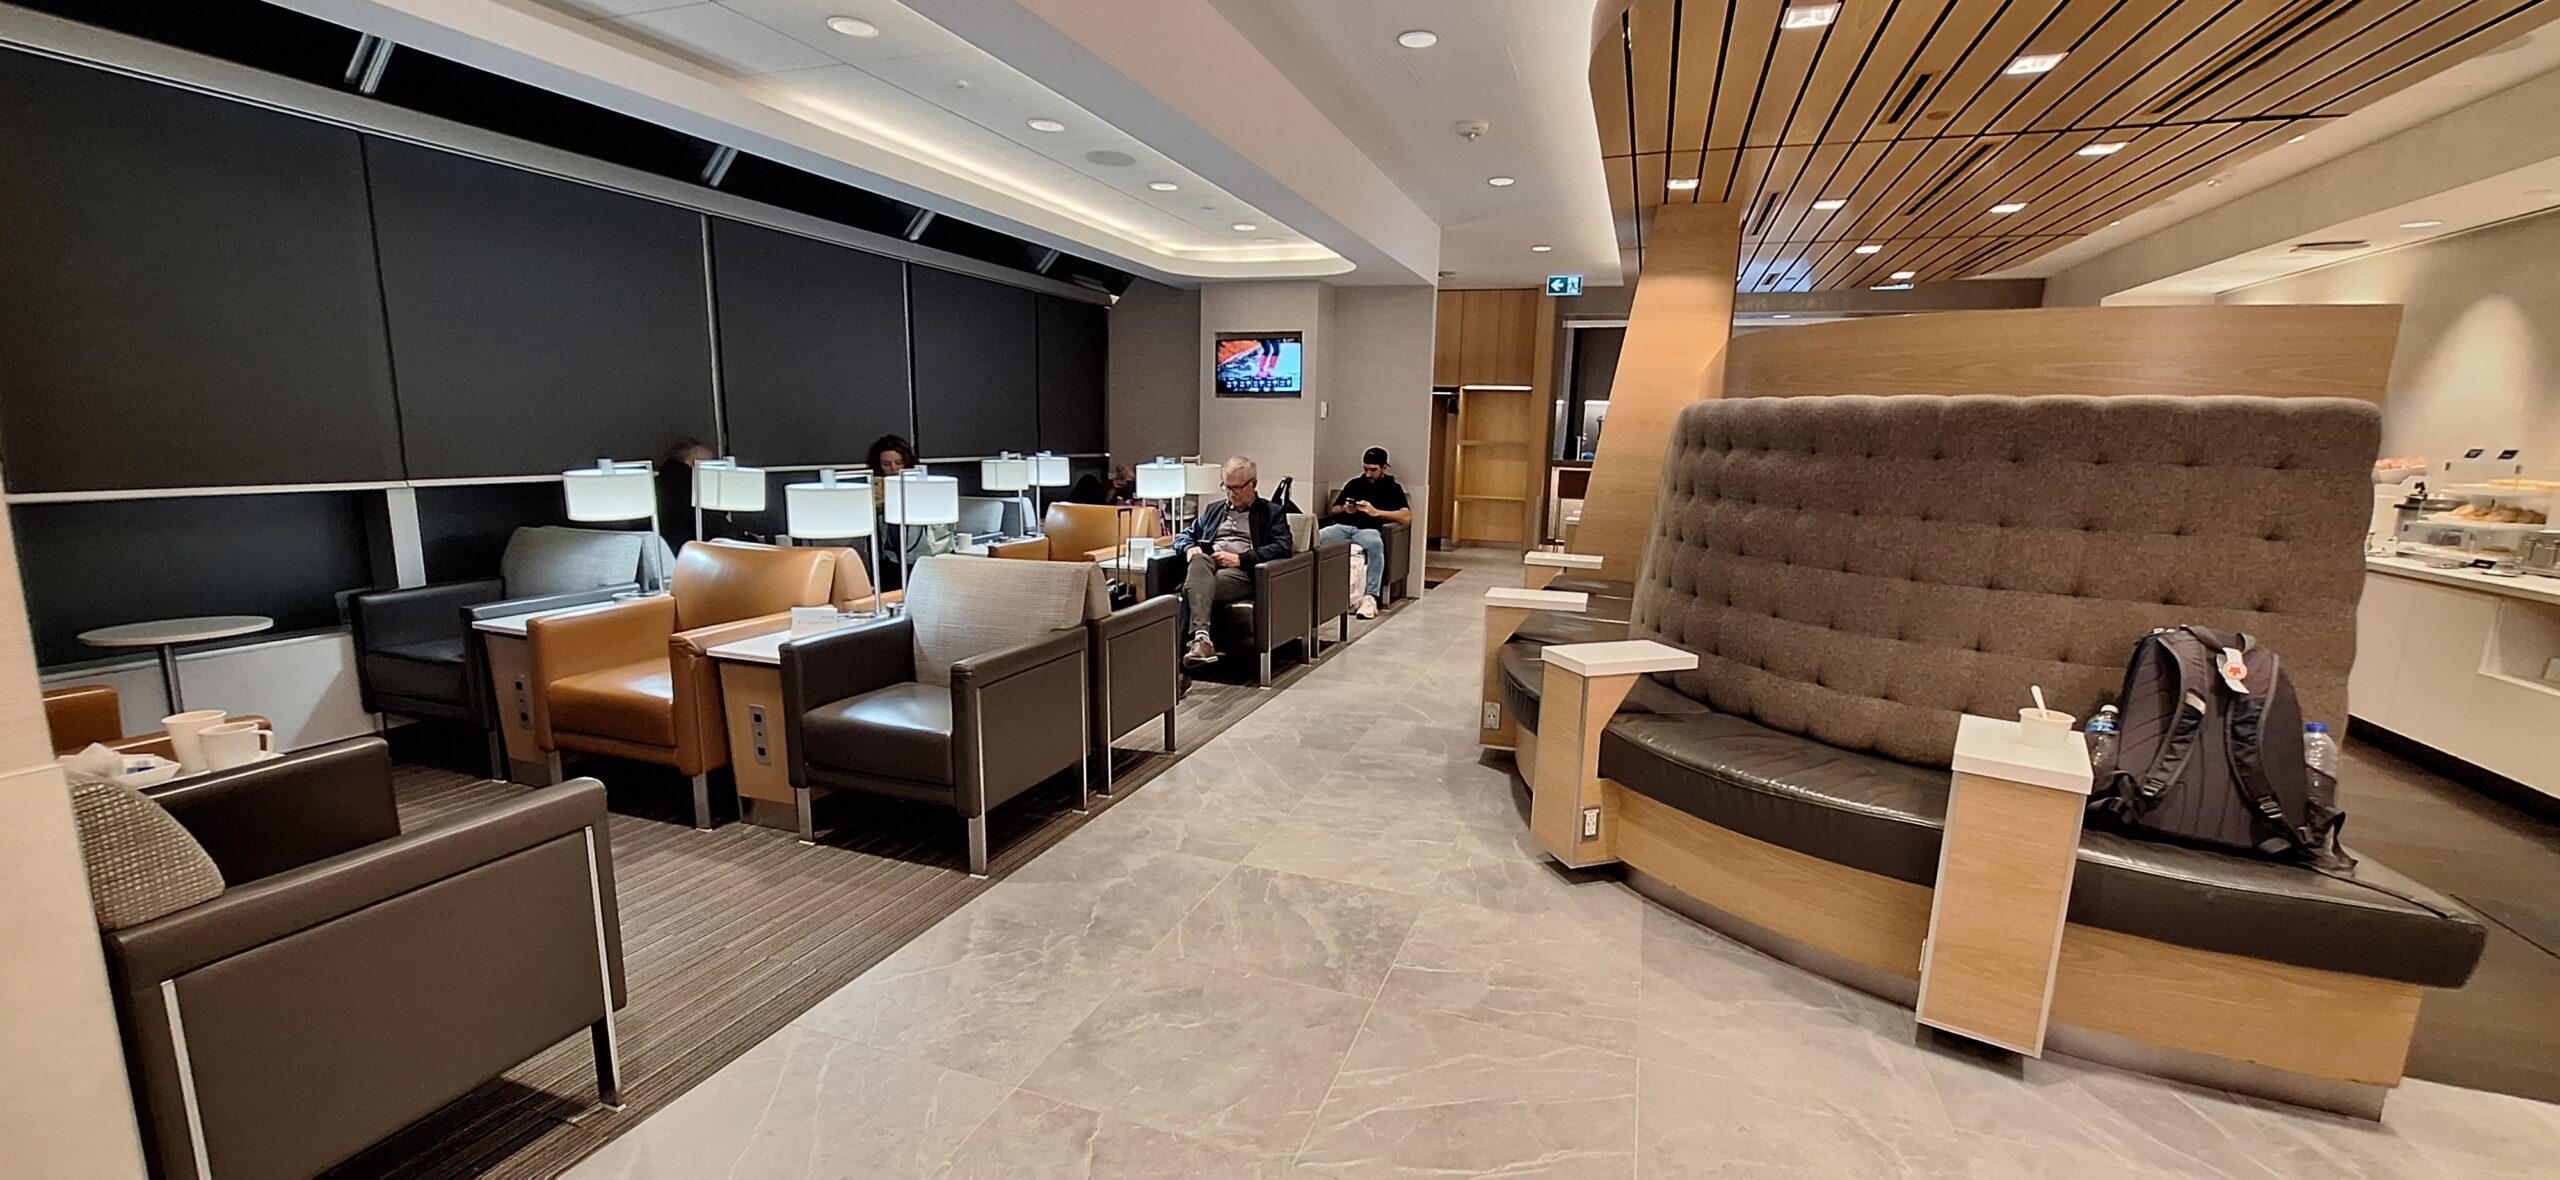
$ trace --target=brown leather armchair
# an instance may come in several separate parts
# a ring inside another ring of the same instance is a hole
[[[1090,803],[1089,620],[1109,614],[1098,566],[1078,570],[939,555],[915,565],[906,615],[784,644],[780,667],[791,778],[805,838],[814,835],[813,792],[851,790],[949,806],[964,820],[970,874],[983,877],[988,862],[986,812],[1073,767],[1078,775],[1079,811]]]
[[[42,701],[56,757],[77,753],[93,744],[102,744],[121,753],[152,754],[171,759],[176,755],[165,731],[124,735],[119,692],[107,685],[81,685],[45,692]],[[266,717],[236,713],[226,720],[265,723]]]
[[[556,758],[563,750],[603,754],[670,766],[693,780],[695,826],[707,830],[712,824],[708,772],[728,764],[727,731],[717,673],[707,653],[711,647],[788,626],[788,608],[830,604],[836,591],[840,549],[688,542],[677,559],[669,594],[629,600],[598,609],[534,619],[527,624],[533,722],[539,747]]]
[[[1125,506],[1061,503],[1049,505],[1043,520],[1043,536],[991,547],[989,555],[1002,558],[1061,561],[1092,561],[1100,550],[1114,549],[1126,539],[1159,537],[1163,532],[1161,512],[1153,506]]]
[[[404,834],[396,817],[387,746],[368,736],[147,790],[211,855],[227,886],[216,898],[101,936],[151,1172],[156,1176],[309,1176],[335,1164],[583,1029],[591,1035],[603,1103],[621,1105],[612,1012],[625,1003],[622,950],[602,785],[590,779],[516,797],[501,805]]]

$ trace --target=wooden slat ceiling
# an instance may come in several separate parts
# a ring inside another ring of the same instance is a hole
[[[1780,30],[1784,0],[1638,0],[1595,54],[1591,76],[1622,248],[1639,268],[1652,209],[1668,201],[1735,201],[1745,206],[1741,285],[1747,291],[1800,291],[1880,285],[1909,270],[1919,283],[1976,276],[2024,262],[2454,63],[2560,15],[2560,2],[2481,0],[1846,0],[1830,26]],[[2059,67],[2038,76],[2003,73],[2019,55],[2067,53]],[[2110,156],[2082,157],[2078,150],[2100,142],[2125,145]],[[1998,216],[1990,207],[2015,201],[2025,210]],[[1816,200],[1844,200],[1838,210],[1815,210]]]

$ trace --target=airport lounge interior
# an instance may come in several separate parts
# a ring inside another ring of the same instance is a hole
[[[2453,1180],[2560,1175],[2560,0],[0,0],[0,1176],[169,1180],[308,1178],[1375,1180],[1879,1177]]]

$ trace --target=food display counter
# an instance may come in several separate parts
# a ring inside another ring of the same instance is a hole
[[[2560,799],[2560,579],[2536,574],[2494,575],[2475,568],[2435,568],[2421,559],[2371,556],[2358,616],[2358,649],[2349,684],[2352,716]]]

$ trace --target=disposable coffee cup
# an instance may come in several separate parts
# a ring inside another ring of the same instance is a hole
[[[2042,749],[2066,749],[2070,744],[2074,716],[2060,711],[2029,707],[2019,710],[2020,729],[2019,736],[2022,744]]]
[[[204,729],[222,722],[227,716],[227,711],[219,709],[206,709],[183,712],[165,717],[161,721],[183,773],[202,773],[208,766],[201,736]]]

